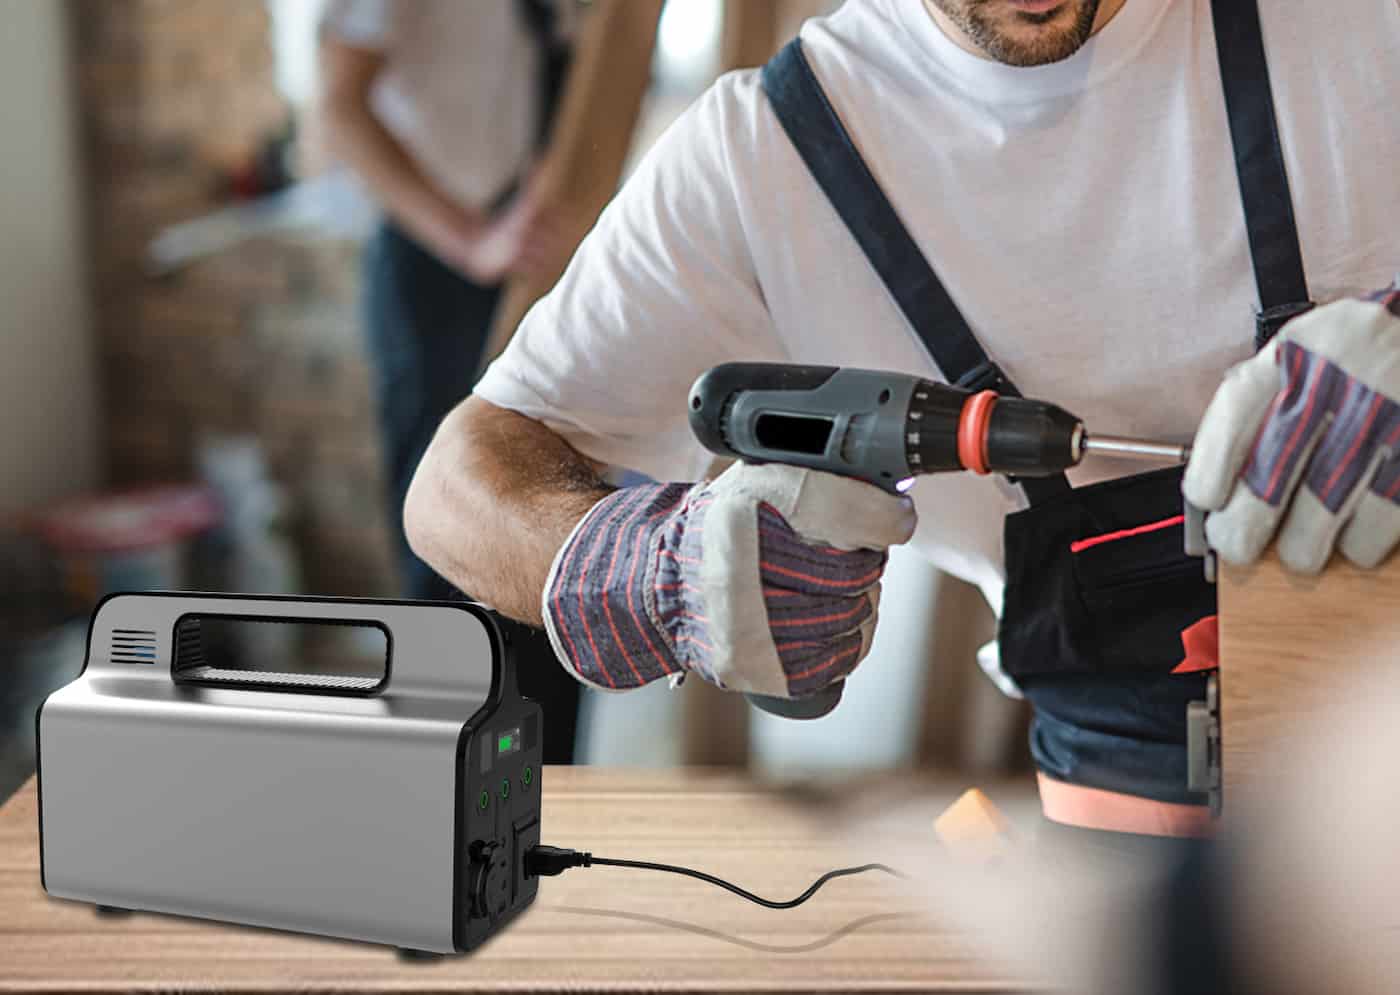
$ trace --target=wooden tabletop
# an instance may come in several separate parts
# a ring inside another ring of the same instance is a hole
[[[1026,987],[978,961],[966,941],[915,916],[889,879],[873,874],[835,880],[808,904],[787,912],[763,909],[702,883],[653,872],[601,867],[578,869],[542,883],[539,899],[516,923],[472,955],[421,962],[403,961],[387,948],[148,914],[105,918],[85,904],[49,899],[39,886],[35,784],[31,781],[0,809],[0,992],[199,990],[203,991],[740,992],[978,992],[1020,990]],[[761,894],[789,898],[830,868],[873,859],[828,837],[811,807],[790,803],[735,774],[589,768],[549,768],[542,780],[544,841],[612,856],[686,864],[729,878]]]
[[[1363,571],[1336,557],[1318,577],[1301,576],[1287,571],[1272,552],[1248,568],[1223,567],[1220,576],[1220,670],[1223,773],[1227,817],[1232,799],[1268,789],[1279,768],[1271,759],[1309,731],[1308,721],[1369,668],[1393,663],[1400,636],[1400,556],[1376,570]]]

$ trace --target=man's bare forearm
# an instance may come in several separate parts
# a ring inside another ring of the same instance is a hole
[[[459,588],[514,619],[541,625],[541,598],[549,569],[557,552],[580,519],[610,491],[593,464],[540,422],[472,397],[450,413],[439,428],[413,479],[403,512],[408,539],[416,554]]]

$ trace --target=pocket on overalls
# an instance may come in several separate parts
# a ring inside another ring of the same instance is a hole
[[[1072,543],[1070,555],[1078,589],[1094,625],[1100,653],[1117,668],[1142,671],[1171,670],[1185,655],[1180,635],[1189,625],[1214,612],[1214,592],[1204,580],[1202,559],[1184,554],[1183,519],[1179,515],[1108,534],[1111,538],[1096,536]]]
[[[1180,632],[1215,610],[1215,590],[1204,578],[1202,561],[1184,554],[1180,468],[1175,467],[1083,487],[1008,517],[1006,529],[1007,591],[1000,631],[1003,664],[1012,678],[1095,673],[1169,673],[1184,657]]]

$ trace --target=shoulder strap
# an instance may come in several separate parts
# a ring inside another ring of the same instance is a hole
[[[1311,308],[1299,239],[1271,91],[1257,0],[1211,0],[1218,58],[1260,307],[1256,330],[1256,345],[1262,346],[1287,319]]]
[[[762,86],[783,130],[947,380],[969,390],[993,389],[1013,397],[1020,393],[988,356],[868,168],[804,56],[800,39],[791,40],[762,70]],[[1045,478],[1020,479],[1032,503],[1069,489],[1063,474]]]

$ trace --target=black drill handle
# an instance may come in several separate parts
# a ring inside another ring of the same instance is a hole
[[[733,449],[728,441],[727,420],[734,401],[742,395],[752,392],[775,394],[787,399],[819,388],[826,383],[839,371],[839,367],[777,363],[736,362],[722,364],[712,368],[695,381],[689,396],[689,416],[692,430],[698,440],[710,451],[733,458],[746,458],[744,453]]]
[[[897,494],[899,483],[919,471],[910,467],[905,427],[916,390],[945,392],[955,390],[908,375],[837,367],[763,363],[729,363],[713,368],[696,382],[689,397],[689,420],[696,438],[714,453],[752,463],[783,463],[859,479]]]

